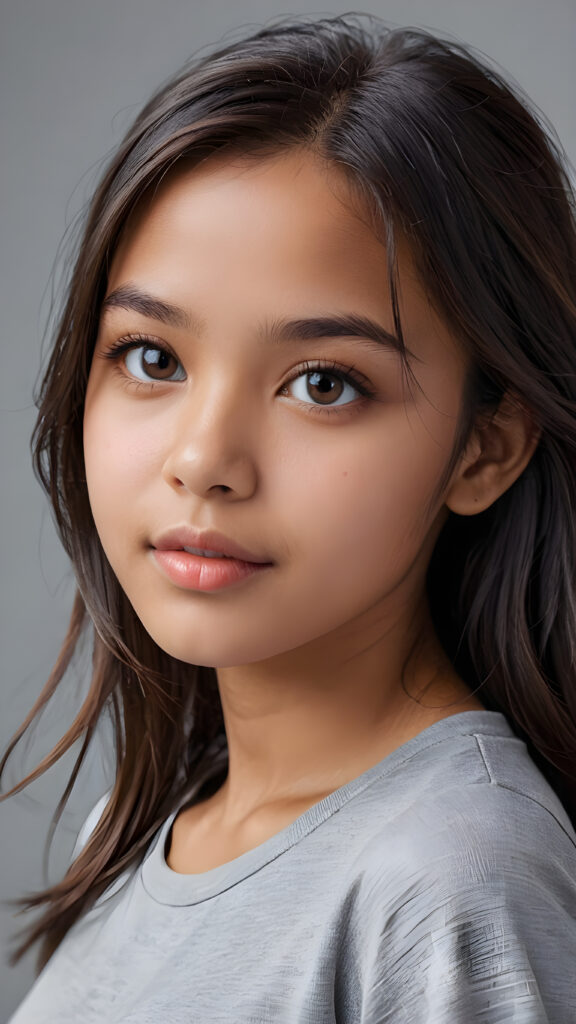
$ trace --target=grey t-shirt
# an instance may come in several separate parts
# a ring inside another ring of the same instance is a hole
[[[199,874],[179,874],[168,867],[164,851],[177,808],[160,828],[137,868],[125,873],[70,931],[9,1023],[15,1024],[367,1024],[576,1024],[576,834],[559,800],[501,713],[481,710],[459,713],[433,724],[378,763],[313,806],[277,834],[236,859]],[[100,802],[80,837],[83,842],[103,807]]]

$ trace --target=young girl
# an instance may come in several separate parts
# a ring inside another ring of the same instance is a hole
[[[24,902],[45,907],[12,959],[41,939],[40,976],[11,1022],[375,1024],[568,1024],[576,1021],[576,529],[576,236],[572,195],[560,148],[503,78],[463,47],[414,29],[389,30],[374,17],[366,28],[352,15],[305,22],[279,22],[190,64],[148,102],[114,158],[93,200],[40,399],[34,458],[79,582],[69,632],[50,679],[2,762],[59,685],[85,629],[94,639],[91,689],[73,725],[50,755],[8,794],[19,792],[81,738],[85,739],[60,812],[102,713],[111,713],[116,735],[116,780],[86,821],[64,880]]]

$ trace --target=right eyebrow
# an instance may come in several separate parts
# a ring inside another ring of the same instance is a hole
[[[112,308],[121,308],[138,312],[145,316],[150,317],[170,326],[190,329],[192,325],[191,317],[182,308],[162,300],[131,285],[124,285],[117,288],[106,297],[102,305],[102,311]]]
[[[260,325],[259,338],[278,344],[293,341],[301,341],[342,337],[361,339],[367,344],[402,353],[402,346],[398,337],[367,316],[356,313],[336,313],[324,316],[276,319],[269,325]],[[181,307],[165,301],[132,285],[122,285],[109,294],[103,302],[102,310],[116,307],[134,311],[170,326],[187,329],[193,329],[200,335],[207,327],[201,317],[192,316]],[[404,351],[408,357],[420,363],[420,358],[404,346]]]

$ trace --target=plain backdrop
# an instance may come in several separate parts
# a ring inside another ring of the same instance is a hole
[[[73,591],[71,572],[57,540],[46,502],[32,472],[28,445],[35,415],[32,395],[40,364],[42,344],[51,301],[60,297],[60,276],[51,274],[62,237],[90,196],[103,163],[149,94],[192,54],[238,38],[283,15],[329,16],[353,10],[378,14],[392,26],[411,25],[443,33],[483,51],[527,93],[556,130],[572,163],[576,163],[576,126],[574,108],[576,89],[576,0],[381,0],[356,9],[337,2],[325,10],[300,3],[288,8],[275,2],[211,0],[208,5],[192,0],[3,0],[0,17],[0,140],[1,182],[0,277],[2,336],[0,411],[2,526],[0,533],[2,579],[1,604],[0,748],[2,752],[46,680],[65,633]],[[80,824],[111,778],[110,738],[102,730],[56,834],[47,866],[42,861],[49,825],[72,764],[70,756],[22,794],[0,804],[0,901],[39,889],[62,876]],[[40,729],[11,762],[2,791],[32,769],[72,722],[88,676],[86,658],[70,676],[66,692],[43,720]],[[22,921],[3,902],[0,908],[0,1024],[6,1021],[33,981],[35,952],[11,970],[6,963],[8,945]]]

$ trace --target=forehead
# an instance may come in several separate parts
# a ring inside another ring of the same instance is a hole
[[[133,284],[205,318],[224,297],[227,308],[249,320],[256,310],[262,319],[283,315],[304,315],[338,308],[365,314],[394,331],[385,244],[376,235],[369,216],[342,172],[309,153],[298,150],[271,157],[214,155],[194,166],[185,161],[176,165],[138,205],[125,228],[111,265],[108,292],[125,284]],[[397,278],[402,326],[408,348],[424,359],[449,357],[465,363],[465,352],[434,311],[418,275],[406,237],[396,232]],[[199,309],[205,301],[211,308]]]
[[[209,236],[215,245],[228,249],[235,244],[247,254],[258,247],[269,246],[269,256],[278,251],[285,260],[291,255],[309,259],[339,261],[349,267],[355,262],[346,255],[352,245],[356,258],[364,256],[366,263],[375,261],[385,268],[386,256],[384,248],[368,225],[343,173],[311,154],[297,150],[264,158],[244,155],[228,156],[216,153],[195,166],[188,160],[179,161],[162,179],[159,185],[150,189],[137,206],[123,233],[123,245],[141,243],[163,235],[166,243],[175,238],[178,222],[190,235],[207,242]]]

